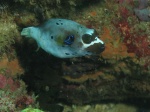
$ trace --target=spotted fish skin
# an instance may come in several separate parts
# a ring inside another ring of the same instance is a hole
[[[104,49],[104,42],[98,38],[98,37],[95,30],[93,29],[86,28],[86,27],[78,23],[71,20],[63,19],[49,19],[49,20],[44,23],[44,24],[37,26],[28,27],[23,29],[21,33],[21,35],[27,37],[35,39],[39,47],[40,47],[48,53],[60,58],[68,58],[79,57],[87,55],[97,54],[101,53]]]

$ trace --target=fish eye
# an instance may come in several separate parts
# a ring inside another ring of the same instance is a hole
[[[95,29],[94,32],[92,35],[86,34],[85,33],[82,37],[83,42],[87,44],[89,44],[97,38],[95,38],[97,35],[97,33]]]
[[[65,44],[67,45],[71,45],[74,41],[74,35],[69,35],[69,37],[68,35],[64,41]]]
[[[93,42],[92,36],[88,34],[84,34],[82,37],[83,42],[87,44],[91,43],[92,40]]]

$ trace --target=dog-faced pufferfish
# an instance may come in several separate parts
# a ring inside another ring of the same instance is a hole
[[[99,38],[95,30],[93,29],[86,28],[86,27],[78,23],[71,20],[63,19],[49,19],[49,20],[44,23],[44,24],[37,26],[28,27],[23,29],[21,33],[22,36],[29,37],[35,39],[39,47],[40,47],[48,53],[60,58],[68,58],[79,57],[87,55],[92,55],[101,53],[104,49],[104,42],[101,40]]]

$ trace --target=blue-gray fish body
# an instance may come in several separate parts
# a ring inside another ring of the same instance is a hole
[[[82,25],[73,21],[65,19],[50,19],[42,25],[38,26],[28,27],[23,29],[21,33],[22,36],[29,37],[35,39],[39,47],[40,47],[48,53],[60,58],[66,58],[79,57],[87,55],[98,54],[104,50],[104,42],[98,38],[98,35],[97,35],[95,30],[93,29],[89,29]]]

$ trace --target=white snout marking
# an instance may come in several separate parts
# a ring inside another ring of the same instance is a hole
[[[94,43],[99,43],[104,44],[104,42],[97,37],[94,38],[96,39],[89,44],[86,44],[82,42],[83,44],[82,50],[83,49],[84,49],[90,46],[96,44]]]

